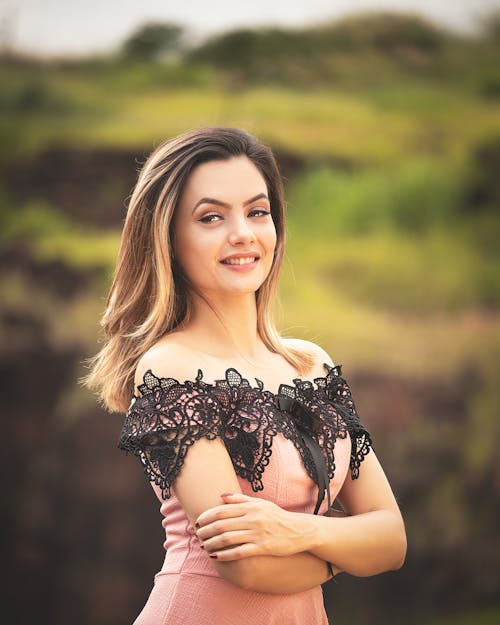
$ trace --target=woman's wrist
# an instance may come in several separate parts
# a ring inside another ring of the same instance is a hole
[[[325,542],[331,541],[331,523],[332,519],[327,519],[321,516],[304,513],[291,513],[295,518],[296,523],[294,533],[296,535],[297,543],[296,545],[297,551],[307,551],[312,552],[316,549],[320,548]]]

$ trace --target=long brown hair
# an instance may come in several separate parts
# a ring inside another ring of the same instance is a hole
[[[285,234],[285,204],[282,179],[272,150],[242,129],[220,127],[207,127],[188,131],[164,142],[153,151],[142,168],[131,196],[123,229],[116,267],[101,324],[104,331],[104,344],[101,350],[87,361],[90,372],[80,382],[97,393],[104,407],[110,411],[124,412],[128,408],[134,388],[134,373],[139,359],[160,337],[171,331],[190,316],[189,287],[172,262],[172,233],[175,211],[190,173],[199,164],[214,160],[225,160],[235,156],[244,155],[256,166],[266,181],[277,237],[274,261],[268,276],[256,293],[257,317],[257,330],[264,344],[272,351],[280,354],[302,374],[312,366],[312,356],[284,346],[274,322],[272,308],[284,254]]]

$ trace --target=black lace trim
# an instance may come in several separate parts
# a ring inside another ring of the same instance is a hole
[[[370,436],[359,420],[347,382],[341,375],[341,366],[332,367],[326,364],[327,376],[315,378],[314,383],[296,378],[293,386],[282,384],[276,395],[266,389],[258,378],[254,387],[233,368],[226,370],[225,378],[212,384],[204,382],[201,369],[194,380],[182,383],[172,378],[159,378],[149,369],[144,375],[142,384],[138,386],[139,395],[134,395],[125,417],[118,447],[139,457],[148,479],[160,486],[164,498],[170,497],[172,484],[179,473],[188,450],[193,443],[203,437],[213,440],[218,437],[223,440],[232,460],[236,474],[250,482],[255,493],[263,489],[262,476],[271,456],[274,436],[280,433],[293,442],[301,457],[308,475],[317,483],[318,477],[315,462],[300,432],[305,432],[319,443],[331,480],[335,471],[334,449],[336,440],[350,434],[352,441],[350,468],[353,480],[359,476],[359,467],[371,446]],[[294,400],[296,409],[280,410],[280,396]]]
[[[353,479],[359,478],[359,470],[361,463],[372,447],[372,440],[370,434],[361,423],[356,409],[348,383],[342,376],[342,367],[339,365],[332,367],[325,363],[324,366],[328,372],[326,377],[315,379],[316,385],[324,391],[337,412],[341,417],[350,434],[352,445],[350,464],[351,475]]]

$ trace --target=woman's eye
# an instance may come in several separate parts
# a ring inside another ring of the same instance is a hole
[[[218,219],[220,218],[220,216],[216,214],[208,214],[199,219],[202,223],[212,223]]]
[[[220,214],[211,213],[205,215],[199,219],[200,222],[208,224],[213,223],[224,218]],[[249,212],[248,217],[264,217],[271,214],[269,210],[259,208],[253,209]]]
[[[249,214],[249,216],[257,216],[257,217],[270,215],[271,214],[270,211],[263,209],[253,209]]]

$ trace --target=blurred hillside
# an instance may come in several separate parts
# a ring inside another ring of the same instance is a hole
[[[500,501],[500,475],[496,444],[499,438],[500,286],[500,15],[492,15],[477,38],[460,38],[412,16],[374,14],[299,30],[265,29],[227,32],[193,48],[177,25],[147,25],[135,32],[114,57],[46,62],[4,54],[0,61],[0,334],[0,369],[5,406],[3,467],[6,506],[1,514],[7,575],[2,581],[8,598],[5,623],[39,623],[87,625],[130,622],[143,605],[161,561],[162,530],[154,496],[136,462],[115,449],[123,415],[107,415],[75,380],[84,374],[83,359],[98,350],[98,320],[104,308],[129,194],[140,166],[154,145],[188,127],[229,124],[251,130],[275,149],[286,182],[289,222],[288,249],[277,312],[284,333],[320,342],[343,367],[406,517],[410,544],[407,563],[401,571],[365,580],[345,578],[325,590],[329,612],[338,624],[488,625],[500,621],[498,565],[500,542],[495,520]]]

